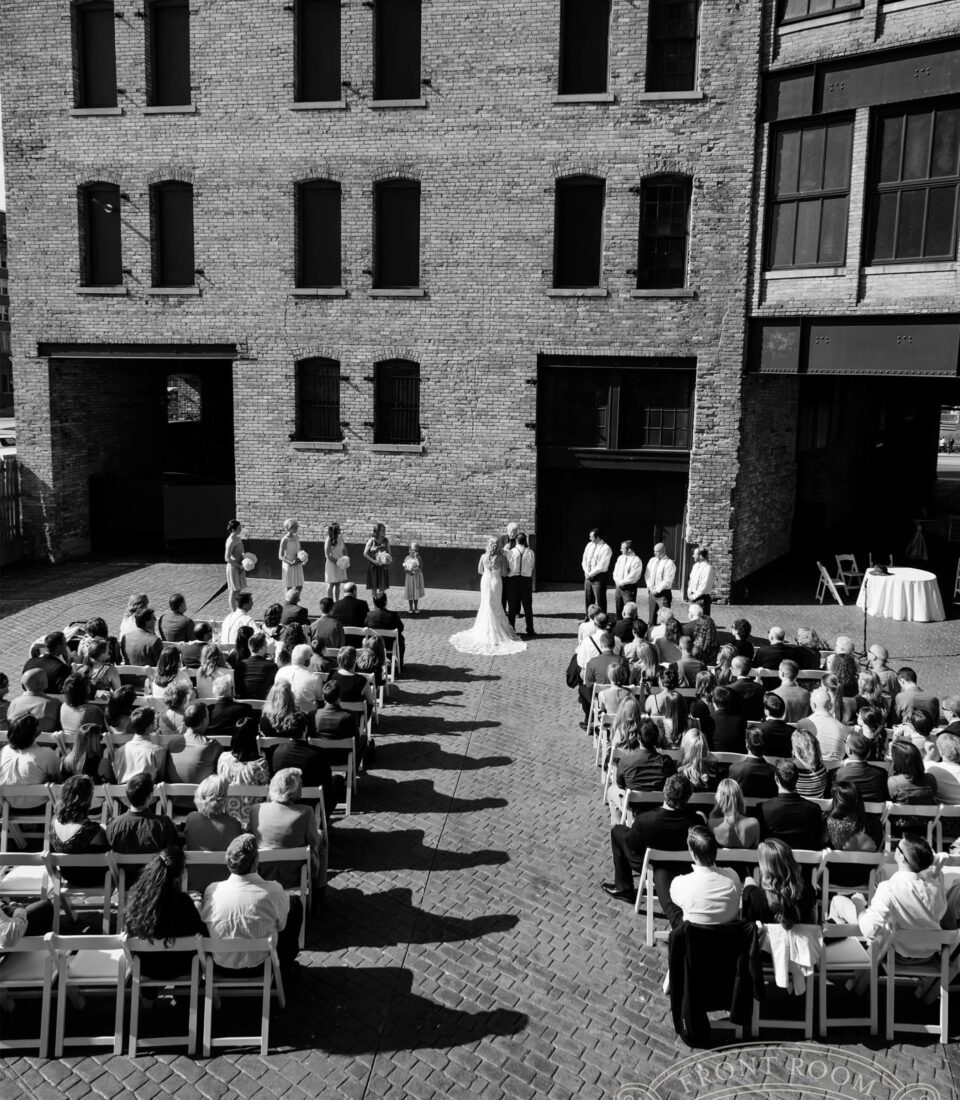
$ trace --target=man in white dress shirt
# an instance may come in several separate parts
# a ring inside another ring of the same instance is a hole
[[[634,551],[631,541],[627,540],[621,544],[621,553],[614,564],[613,579],[616,586],[615,599],[615,605],[616,615],[619,620],[623,615],[624,604],[635,603],[638,587],[643,574],[643,562]]]
[[[256,629],[256,625],[251,613],[253,605],[253,595],[248,592],[237,593],[237,608],[228,614],[222,622],[220,644],[232,644],[236,642],[238,632],[241,626],[250,626]]]
[[[606,613],[608,573],[612,557],[612,549],[605,541],[599,529],[590,530],[589,540],[585,547],[582,559],[584,578],[585,607],[588,611],[591,604],[596,604]]]
[[[656,624],[658,609],[664,607],[669,608],[672,604],[672,589],[676,574],[676,564],[668,557],[664,543],[657,543],[654,547],[653,555],[647,564],[645,574],[645,582],[648,592],[648,621]]]
[[[689,579],[687,592],[689,602],[699,604],[703,609],[704,615],[709,616],[711,612],[712,594],[714,583],[714,570],[709,561],[709,551],[701,546],[695,551],[694,560]]]
[[[535,566],[535,553],[529,546],[525,532],[521,532],[517,534],[515,547],[507,553],[510,570],[509,574],[512,584],[508,609],[508,619],[511,626],[515,628],[517,616],[522,612],[525,619],[527,637],[536,636],[533,621],[532,596],[533,588],[533,574]]]

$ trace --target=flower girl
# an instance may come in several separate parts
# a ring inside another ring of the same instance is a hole
[[[420,552],[420,544],[414,540],[409,546],[407,557],[403,560],[403,567],[405,574],[405,595],[409,603],[410,612],[414,614],[418,613],[418,602],[424,596],[425,590]]]

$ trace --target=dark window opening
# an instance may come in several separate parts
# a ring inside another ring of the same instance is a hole
[[[420,364],[404,360],[388,360],[375,365],[375,411],[374,442],[388,444],[417,444],[421,442],[420,418]]]
[[[684,177],[660,177],[644,181],[641,187],[637,288],[678,288],[685,286],[691,188],[691,181]]]
[[[89,0],[74,8],[77,65],[76,98],[77,107],[83,109],[108,108],[117,106],[114,5],[112,0]]]
[[[809,124],[779,129],[773,135],[773,165],[769,213],[768,266],[773,269],[812,266],[835,266],[845,263],[852,140],[852,121],[843,120],[824,124]]]
[[[698,0],[650,0],[648,35],[646,90],[652,92],[683,91],[696,89],[696,73],[698,26]]]
[[[296,366],[296,391],[297,439],[304,441],[325,441],[336,442],[342,439],[340,419],[340,363],[334,360],[319,358],[300,361]]]
[[[420,183],[413,180],[386,180],[375,185],[375,234],[374,288],[406,288],[419,286],[420,210]]]
[[[106,183],[91,183],[80,188],[82,278],[84,286],[119,286],[122,282],[121,230],[120,211],[120,191],[117,185]]]
[[[608,42],[610,18],[610,0],[561,0],[559,92],[567,95],[607,92],[608,72]]]
[[[187,0],[151,0],[147,7],[148,25],[148,106],[190,105],[191,100],[190,77],[190,49],[189,10]]]
[[[153,222],[154,287],[177,287],[193,285],[195,272],[193,217],[193,189],[191,184],[177,181],[167,181],[154,186],[151,190]]]
[[[960,99],[879,113],[874,128],[871,172],[870,225],[867,247],[868,262],[953,260],[957,253],[958,196],[960,192]]]
[[[167,423],[199,423],[202,419],[202,382],[200,376],[188,374],[174,374],[167,377]]]
[[[322,102],[339,101],[341,96],[341,0],[296,0],[296,47],[295,100],[299,102]]]
[[[301,287],[339,287],[341,280],[341,185],[335,181],[319,180],[300,184],[297,188],[297,231],[296,286]]]
[[[421,95],[421,0],[377,0],[374,7],[375,79],[375,100],[418,99]]]
[[[576,176],[556,180],[555,196],[554,287],[559,288],[577,288],[596,287],[600,285],[602,250],[602,231],[605,185],[604,180],[589,176]]]
[[[780,20],[782,24],[837,12],[861,8],[864,0],[783,0]]]

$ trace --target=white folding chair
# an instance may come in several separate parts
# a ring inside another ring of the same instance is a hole
[[[192,800],[199,784],[189,783],[169,783],[165,782],[158,785],[155,789],[160,797],[161,808],[160,812],[171,818],[175,825],[182,826],[186,820],[187,816],[195,810]],[[191,799],[189,808],[175,805],[175,799]]]
[[[255,711],[262,711],[265,705],[265,699],[246,699],[237,699],[236,702],[246,705]]]
[[[935,851],[939,848],[936,839],[936,827],[939,821],[941,810],[940,804],[924,805],[890,802],[885,823],[884,847],[888,853],[892,852],[904,832],[912,832],[925,831],[927,841]],[[908,826],[897,825],[894,819],[908,819],[913,819]]]
[[[182,890],[198,896],[202,899],[207,886],[215,882],[227,880],[230,873],[226,867],[224,851],[184,850],[184,869],[182,879]]]
[[[46,860],[51,882],[51,895],[54,901],[53,918],[53,933],[60,933],[61,910],[65,911],[71,921],[76,920],[76,911],[93,910],[102,912],[102,930],[105,935],[110,934],[113,888],[113,863],[107,851],[79,854],[48,853]],[[95,871],[99,882],[87,886],[72,885],[68,880],[71,869]]]
[[[600,711],[599,700],[600,691],[609,685],[603,685],[595,683],[592,686],[590,705],[588,710],[587,723],[587,732],[588,736],[592,736],[599,718]]]
[[[322,892],[326,889],[328,874],[330,842],[323,789],[319,787],[303,787],[301,793],[301,798],[307,801],[314,802],[314,811],[318,830],[321,840],[319,869],[316,876],[316,887]]]
[[[23,997],[39,997],[41,1001],[40,1025],[37,1033],[21,1038],[11,1038],[7,1027],[0,1028],[0,1050],[27,1049],[35,1052],[37,1057],[46,1058],[48,1053],[52,992],[56,979],[54,957],[47,944],[48,936],[26,936],[11,944],[0,947],[0,1012],[8,1013],[16,1010],[16,1001]]]
[[[849,896],[855,893],[862,893],[869,903],[876,889],[878,868],[890,861],[890,855],[884,851],[871,853],[860,851],[841,851],[825,850],[823,854],[821,885],[822,918],[827,920],[832,896]],[[838,885],[835,880],[831,882],[831,867],[834,871],[839,867],[855,867],[864,872],[866,879],[852,885]]]
[[[0,895],[25,901],[38,900],[47,897],[50,889],[50,875],[46,860],[49,852],[45,850],[43,852],[3,853],[0,857]]]
[[[121,938],[117,936],[61,936],[51,933],[47,940],[49,948],[55,957],[58,969],[58,994],[54,1054],[57,1059],[62,1057],[65,1046],[77,1047],[110,1046],[114,1055],[120,1054],[122,1049],[126,982],[126,965]],[[87,995],[106,995],[112,993],[115,999],[114,1032],[101,1035],[65,1037],[67,1001],[72,1000],[79,1010],[82,1006],[82,998]]]
[[[877,952],[873,944],[864,937],[857,924],[824,924],[822,929],[824,937],[824,949],[818,973],[819,999],[819,1015],[818,1034],[823,1038],[827,1037],[831,1028],[869,1026],[871,1035],[878,1034],[878,967]],[[865,976],[869,984],[869,1016],[833,1016],[829,1015],[828,981],[861,981]]]
[[[149,694],[147,690],[156,670],[150,666],[142,666],[126,664],[116,666],[122,684],[133,684],[138,690],[142,689],[145,696]],[[158,703],[162,700],[154,700],[154,703]]]
[[[131,976],[131,998],[128,1052],[134,1058],[142,1048],[177,1047],[186,1046],[187,1053],[192,1056],[196,1055],[197,1043],[199,1004],[200,936],[177,938],[170,943],[131,938],[124,934],[121,938],[127,969]],[[186,1035],[165,1035],[143,1039],[139,1035],[141,993],[144,989],[181,991],[186,989],[189,993],[188,1030]],[[192,952],[189,974],[183,975],[171,974],[161,979],[147,977],[142,974],[142,954],[158,955],[168,952]]]
[[[204,1009],[202,1057],[209,1058],[214,1047],[235,1047],[259,1042],[261,1056],[268,1054],[271,995],[276,996],[282,1009],[286,1005],[276,948],[277,940],[276,933],[265,939],[228,939],[202,938],[200,946],[201,959],[205,970]],[[219,1006],[221,997],[247,996],[256,991],[261,991],[261,1029],[259,1034],[216,1037],[212,1034],[214,1009]],[[215,965],[214,953],[220,957],[242,954],[265,952],[261,974],[231,976],[229,968]]]
[[[849,590],[861,584],[863,579],[863,573],[860,569],[853,553],[847,554],[836,554],[835,559],[837,567],[837,576]]]
[[[0,852],[8,852],[11,837],[21,850],[27,846],[22,830],[26,829],[33,833],[40,832],[44,838],[48,835],[52,813],[52,803],[49,784],[8,784],[0,786],[0,811],[2,815],[0,822]]]
[[[258,854],[260,873],[266,878],[270,878],[269,874],[262,874],[270,871],[271,867],[276,867],[278,879],[284,864],[299,864],[299,880],[297,886],[284,886],[285,892],[292,897],[300,897],[302,906],[302,917],[299,934],[299,946],[302,951],[305,946],[305,932],[308,914],[311,906],[312,880],[310,863],[311,859],[310,850],[307,846],[287,849],[260,849]]]
[[[816,982],[812,973],[805,984],[802,1019],[766,1016],[762,1013],[759,1000],[754,998],[752,1022],[752,1035],[757,1038],[761,1028],[771,1028],[787,1030],[802,1030],[804,1039],[810,1040],[813,1034],[814,1000]],[[822,932],[819,925],[797,924],[790,930],[796,933],[815,937],[819,940],[821,953],[823,941]],[[773,961],[765,951],[761,953],[761,968],[764,981],[774,973]],[[771,925],[765,925],[765,931],[768,936]]]
[[[943,828],[944,821],[960,819],[960,805],[950,805],[942,804],[940,808],[941,811],[936,823],[935,827],[937,842],[936,846],[938,850],[942,850],[944,845]],[[951,835],[953,831],[951,828]]]
[[[960,945],[960,931],[950,930],[930,934],[931,944],[937,944],[937,951],[927,960],[908,960],[897,956],[895,935],[887,946],[883,967],[886,986],[886,1040],[893,1041],[895,1031],[937,1035],[940,1044],[949,1041],[949,993],[951,973],[951,957]],[[916,1022],[916,1001],[911,999],[910,1021],[895,1018],[897,980],[923,986],[937,979],[939,983],[939,1011],[937,1024]]]
[[[356,747],[353,737],[333,740],[317,738],[307,739],[310,745],[325,751],[347,752],[347,758],[345,762],[331,763],[331,772],[345,775],[346,791],[345,816],[350,816],[352,812],[352,800],[357,788],[356,771]]]
[[[839,593],[839,589],[846,591],[847,587],[842,578],[831,578],[825,567],[818,560],[816,564],[819,571],[819,579],[815,599],[822,604],[824,598],[829,592],[838,602],[843,607],[843,601]]]

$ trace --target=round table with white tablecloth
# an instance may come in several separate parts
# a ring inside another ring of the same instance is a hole
[[[895,620],[925,622],[943,621],[946,617],[935,573],[919,569],[906,567],[891,567],[888,575],[866,574],[857,599],[857,606],[864,608],[871,615]]]

